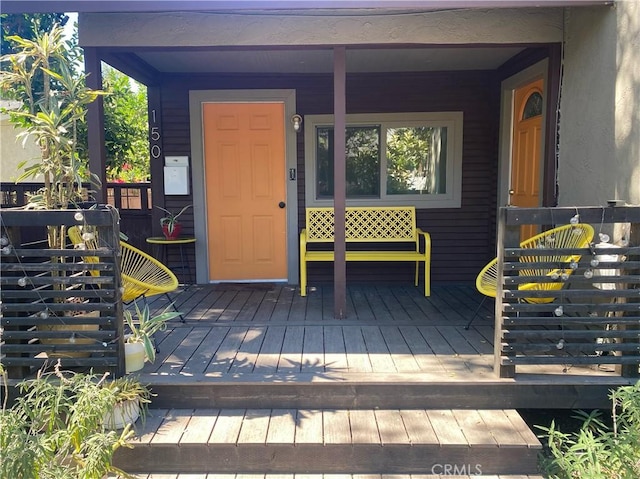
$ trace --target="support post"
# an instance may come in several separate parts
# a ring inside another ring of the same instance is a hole
[[[98,177],[100,184],[91,186],[94,191],[95,200],[101,204],[107,204],[106,175],[106,159],[103,97],[99,95],[96,100],[87,105],[87,118],[89,166],[90,172]],[[101,59],[97,48],[85,47],[84,52],[85,71],[87,75],[86,82],[88,87],[95,90],[102,90],[102,80]]]
[[[346,50],[343,46],[334,48],[334,238],[335,242],[334,265],[334,318],[343,320],[346,316],[346,268],[345,253],[346,249],[345,238],[346,174]]]

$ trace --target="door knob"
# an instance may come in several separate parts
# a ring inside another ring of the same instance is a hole
[[[281,209],[285,208],[286,204],[285,202],[281,201],[281,203],[280,201],[278,205]]]

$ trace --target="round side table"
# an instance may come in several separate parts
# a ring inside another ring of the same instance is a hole
[[[179,247],[181,263],[181,270],[186,277],[191,281],[191,273],[190,264],[188,259],[188,255],[185,254],[184,245],[196,243],[196,238],[192,237],[182,237],[175,239],[168,239],[164,237],[149,237],[145,239],[147,243],[155,245],[157,248],[173,246]],[[156,254],[154,255],[157,257],[160,255]]]

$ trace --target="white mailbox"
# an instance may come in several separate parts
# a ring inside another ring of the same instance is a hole
[[[187,156],[165,156],[164,177],[164,189],[165,195],[189,195],[189,160]]]

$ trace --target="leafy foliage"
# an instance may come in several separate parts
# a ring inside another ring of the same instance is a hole
[[[36,33],[49,30],[56,24],[64,27],[70,18],[64,13],[46,13],[42,14],[0,14],[2,36],[0,49],[4,54],[15,53],[13,43],[6,37],[13,36],[19,36],[26,39],[35,39]]]
[[[173,232],[177,223],[178,223],[178,219],[185,211],[191,207],[191,205],[187,205],[182,208],[178,213],[173,213],[173,212],[162,207],[156,205],[156,209],[157,208],[161,210],[166,214],[160,220],[160,225],[166,225],[169,233]]]
[[[124,320],[131,333],[126,342],[143,342],[146,357],[152,364],[155,360],[155,346],[153,342],[154,335],[159,331],[166,329],[166,322],[180,316],[180,312],[170,311],[171,304],[160,314],[152,316],[148,305],[146,304],[142,309],[134,301],[135,311],[135,315],[129,310],[124,310]]]
[[[103,75],[103,88],[110,93],[104,98],[105,128],[105,139],[107,162],[107,175],[110,180],[129,182],[145,181],[149,175],[148,130],[147,113],[147,99],[146,88],[136,82],[134,88],[129,77],[110,67],[105,65]]]
[[[0,418],[0,476],[5,478],[36,479],[101,479],[108,473],[120,474],[120,477],[131,478],[128,474],[112,465],[113,454],[119,447],[131,447],[129,443],[133,433],[130,424],[119,432],[104,429],[103,422],[105,415],[112,410],[117,400],[117,388],[104,387],[106,375],[101,377],[93,374],[63,373],[57,364],[53,372],[41,372],[36,379],[24,381],[18,386],[21,394],[11,409],[3,408]]]
[[[583,421],[583,425],[577,433],[564,433],[558,430],[553,422],[550,427],[540,427],[546,434],[548,441],[548,447],[552,457],[543,464],[545,471],[550,479],[637,479],[640,475],[640,381],[634,386],[625,386],[611,392],[613,425],[609,427],[602,421],[598,412],[586,413],[580,412],[579,416]]]
[[[147,102],[146,88],[108,65],[103,65],[103,90],[109,94],[104,96],[105,142],[108,180],[129,182],[144,181],[149,177]],[[55,30],[60,36],[55,39],[56,44],[55,54],[50,57],[50,70],[57,71],[66,67],[70,74],[80,85],[84,85],[85,76],[82,72],[83,56],[77,40],[77,30],[73,30],[73,36],[67,40],[62,39],[62,28],[68,19],[64,14],[4,15],[2,29],[3,51],[5,55],[2,69],[10,72],[16,68],[10,60],[10,54],[24,53],[24,44],[15,39],[37,42],[47,36],[52,39],[51,35]],[[46,78],[44,70],[33,68],[28,83],[24,77],[21,82],[3,88],[3,98],[18,100],[23,105],[36,104],[38,95],[44,94],[47,87],[56,91],[65,89],[54,77]],[[80,174],[85,174],[88,155],[87,125],[84,116],[77,118],[75,126],[76,152]],[[31,124],[27,117],[12,114],[11,121],[22,128],[28,128]],[[32,169],[23,175],[21,179],[33,177],[36,173]],[[45,80],[50,84],[45,86]]]
[[[0,71],[0,87],[3,93],[11,92],[14,98],[20,100],[20,105],[9,113],[12,122],[23,126],[24,130],[17,136],[25,141],[34,138],[42,153],[39,161],[26,168],[17,181],[41,175],[44,179],[44,186],[39,193],[30,198],[29,207],[37,209],[63,209],[84,200],[83,183],[88,180],[86,165],[79,152],[79,126],[84,120],[88,105],[104,92],[92,90],[86,87],[85,75],[75,72],[75,57],[67,51],[67,45],[63,38],[63,28],[55,24],[49,32],[36,32],[34,40],[13,36],[7,38],[15,44],[15,53],[3,55],[0,60],[10,65],[10,70]],[[49,245],[53,248],[64,248],[64,229],[50,227],[48,231]],[[38,89],[40,84],[36,80],[42,78],[42,90]]]

